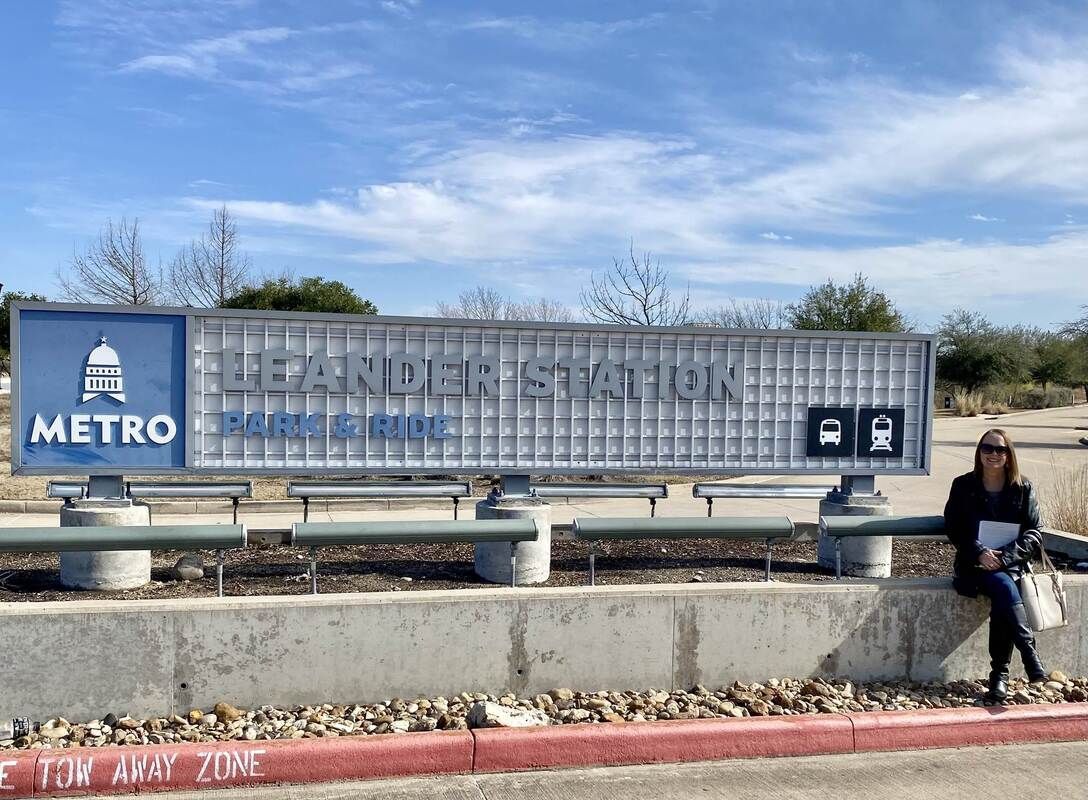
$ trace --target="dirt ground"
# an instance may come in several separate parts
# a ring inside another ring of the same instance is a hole
[[[361,548],[331,547],[319,550],[318,572],[319,590],[324,593],[492,588],[473,574],[473,545],[410,545]],[[763,581],[765,550],[763,543],[729,540],[648,540],[610,543],[597,558],[597,584],[610,585],[737,581]],[[19,602],[79,599],[159,599],[215,596],[214,554],[204,553],[206,578],[192,582],[176,582],[170,572],[180,552],[153,553],[152,583],[141,589],[117,593],[66,592],[57,584],[57,555],[0,555],[0,601]],[[301,549],[266,545],[228,554],[224,577],[225,594],[234,596],[309,594],[308,555]],[[953,552],[949,544],[896,539],[893,546],[893,577],[950,576]],[[816,566],[816,542],[776,543],[772,558],[772,579],[782,582],[833,581],[833,572]],[[588,552],[585,542],[553,540],[551,577],[544,587],[579,586],[588,583]]]

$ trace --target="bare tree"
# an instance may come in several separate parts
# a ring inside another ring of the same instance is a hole
[[[516,303],[496,290],[485,286],[477,286],[472,289],[460,293],[455,304],[440,302],[436,304],[435,310],[436,316],[450,318],[463,318],[489,320],[500,320],[515,319]]]
[[[614,259],[612,269],[592,274],[590,286],[581,291],[581,303],[585,315],[594,321],[632,325],[670,326],[690,323],[690,290],[686,289],[682,296],[675,299],[669,286],[669,272],[653,261],[650,252],[644,253],[640,260],[636,255],[632,243],[627,259]]]
[[[57,272],[57,281],[63,297],[73,302],[139,305],[156,303],[162,295],[161,271],[152,271],[146,263],[140,237],[138,217],[130,225],[123,217],[118,227],[108,220],[97,241],[91,244],[84,253],[74,253],[68,273]]]
[[[441,317],[492,320],[540,321],[549,322],[569,322],[574,318],[571,310],[557,301],[551,300],[544,297],[519,302],[490,287],[478,286],[470,290],[460,293],[456,303],[438,302],[435,307],[435,314]]]
[[[767,299],[758,299],[739,302],[734,299],[728,305],[705,311],[702,320],[715,327],[742,329],[779,329],[787,327],[786,310],[781,302]]]
[[[225,205],[214,212],[207,232],[178,253],[169,269],[169,288],[175,302],[181,305],[200,307],[221,307],[227,299],[234,296],[248,282],[250,265],[248,256],[238,250],[236,224]]]
[[[571,322],[575,319],[572,310],[561,303],[542,297],[531,300],[526,300],[518,305],[518,319],[525,321],[558,322]]]
[[[1084,314],[1078,319],[1065,323],[1060,329],[1060,334],[1065,336],[1074,337],[1088,337],[1088,305],[1082,307]]]

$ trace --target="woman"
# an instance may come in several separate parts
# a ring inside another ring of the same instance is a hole
[[[1028,622],[1017,582],[1027,564],[1041,553],[1040,515],[1036,494],[1030,482],[1021,476],[1012,440],[1003,429],[991,429],[983,435],[976,448],[973,471],[958,477],[953,481],[944,513],[947,536],[956,548],[953,585],[960,595],[970,597],[987,596],[991,602],[989,649],[991,664],[987,699],[1000,702],[1007,697],[1009,668],[1014,646],[1019,650],[1029,682],[1045,681],[1048,676],[1036,650],[1034,634]],[[997,549],[986,548],[979,541],[980,521],[1015,523],[1019,528],[1018,536],[1009,543]]]

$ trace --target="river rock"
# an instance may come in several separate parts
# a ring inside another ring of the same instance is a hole
[[[514,728],[545,726],[550,725],[550,719],[544,712],[536,709],[521,709],[505,707],[490,701],[476,702],[470,710],[467,718],[468,728],[491,728],[495,727]]]
[[[172,572],[176,581],[186,581],[201,580],[204,576],[204,563],[202,557],[192,554],[186,554],[179,558],[174,567]]]
[[[219,719],[225,722],[230,723],[240,719],[245,715],[245,712],[226,702],[219,702],[214,707],[213,712]]]

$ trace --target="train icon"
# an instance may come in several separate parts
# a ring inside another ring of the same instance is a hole
[[[874,453],[880,451],[889,452],[893,452],[892,441],[892,435],[893,425],[892,421],[888,416],[881,414],[873,419],[871,427],[871,437],[872,445],[869,452]]]

